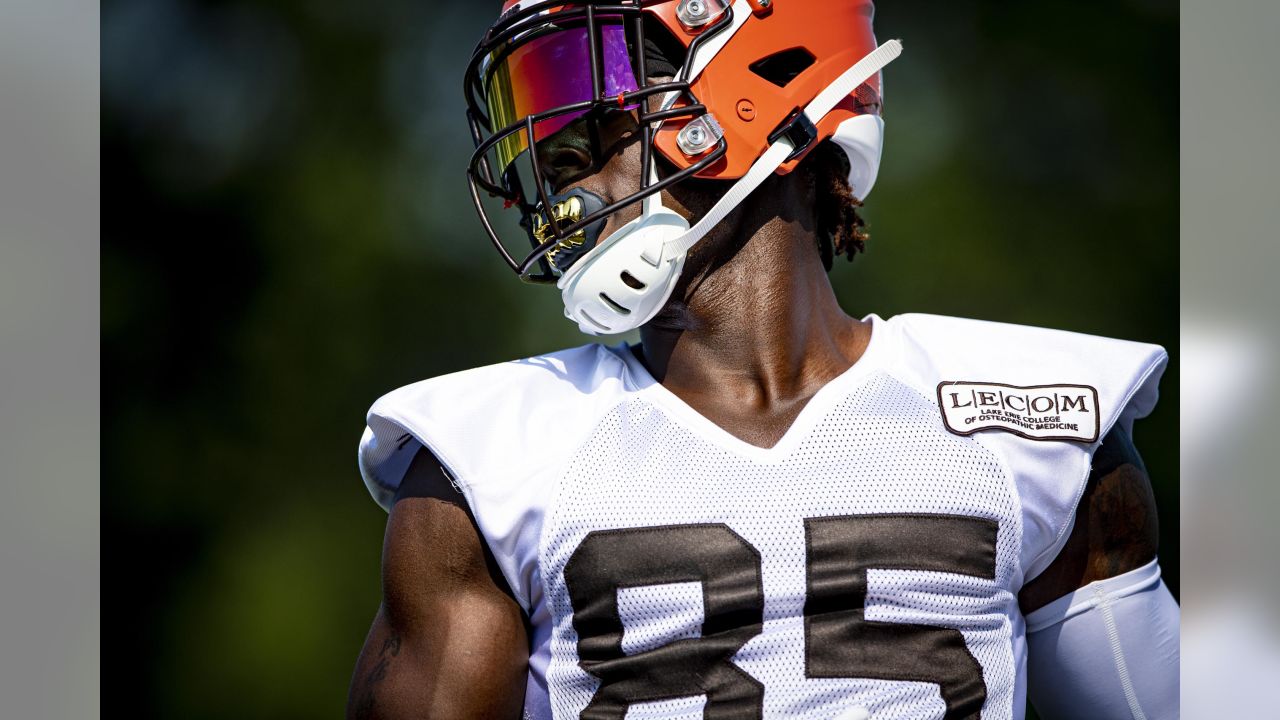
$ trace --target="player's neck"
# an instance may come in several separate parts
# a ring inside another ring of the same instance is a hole
[[[646,362],[655,377],[674,393],[724,393],[765,406],[805,399],[857,361],[871,336],[869,326],[846,315],[839,305],[819,257],[813,232],[797,221],[775,217],[761,224],[748,242],[724,264],[694,280],[686,293],[688,329],[670,330],[646,326],[641,332]]]

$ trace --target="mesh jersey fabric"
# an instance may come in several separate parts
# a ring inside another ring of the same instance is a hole
[[[1017,590],[1055,557],[1068,533],[1096,443],[1032,440],[996,428],[961,437],[942,424],[936,391],[939,381],[967,380],[1025,386],[1072,383],[1097,388],[1101,433],[1117,422],[1128,428],[1153,407],[1165,353],[1155,346],[1035,328],[925,315],[905,315],[886,320],[871,315],[872,339],[862,359],[815,394],[776,446],[765,450],[739,440],[703,418],[650,377],[628,348],[593,345],[437,378],[396,390],[374,403],[360,448],[360,469],[374,497],[386,508],[416,443],[428,445],[456,479],[533,628],[526,717],[733,717],[734,707],[764,717],[828,718],[863,707],[874,718],[941,718],[976,698],[983,718],[1021,718],[1025,695],[1025,625],[1016,603]],[[883,643],[818,643],[810,634],[853,617],[863,632],[908,634],[930,644],[933,660],[960,652],[972,659],[972,672],[944,671],[966,663],[912,662]],[[815,560],[825,524],[892,560],[882,567],[839,567],[858,558],[836,543],[831,566]],[[684,678],[663,676],[663,667],[688,668]],[[905,555],[892,547],[903,543],[917,549]],[[824,615],[812,609],[834,598]],[[709,689],[692,693],[689,681]]]

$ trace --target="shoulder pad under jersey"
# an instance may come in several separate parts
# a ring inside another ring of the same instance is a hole
[[[420,445],[426,447],[437,457],[468,502],[493,554],[521,604],[531,608],[540,589],[535,556],[543,515],[555,493],[556,468],[565,463],[607,412],[624,400],[624,367],[621,360],[602,346],[593,344],[548,354],[459,372],[426,380],[394,390],[376,401],[369,411],[358,455],[359,467],[366,486],[379,505],[389,511],[398,485]]]
[[[1118,425],[1131,435],[1134,421],[1149,414],[1157,401],[1158,383],[1167,362],[1167,354],[1160,346],[1058,330],[923,314],[895,316],[891,325],[897,351],[892,372],[937,404],[941,423],[953,434],[970,436],[998,454],[1013,478],[1023,507],[1023,569],[1027,580],[1035,576],[1055,558],[1071,529],[1075,508],[1088,477],[1093,452],[1111,428]]]

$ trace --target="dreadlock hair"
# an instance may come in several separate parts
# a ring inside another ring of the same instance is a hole
[[[817,244],[825,269],[831,271],[835,255],[841,255],[852,261],[855,255],[865,251],[865,244],[869,237],[864,219],[856,211],[862,204],[853,194],[848,178],[850,167],[849,161],[843,149],[830,140],[824,140],[801,161],[796,171],[804,173],[814,191]]]

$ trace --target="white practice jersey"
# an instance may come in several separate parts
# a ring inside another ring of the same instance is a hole
[[[429,447],[456,482],[533,629],[525,717],[539,719],[741,718],[1022,719],[1025,702],[1025,623],[1016,603],[1019,589],[1048,565],[1066,541],[1098,441],[1116,424],[1126,429],[1152,409],[1167,354],[1157,346],[1036,328],[926,315],[905,315],[886,320],[874,316],[871,342],[859,361],[816,393],[775,447],[761,449],[736,438],[694,411],[650,376],[628,347],[586,346],[427,380],[394,391],[373,404],[360,450],[361,473],[376,500],[386,508],[419,444]]]

